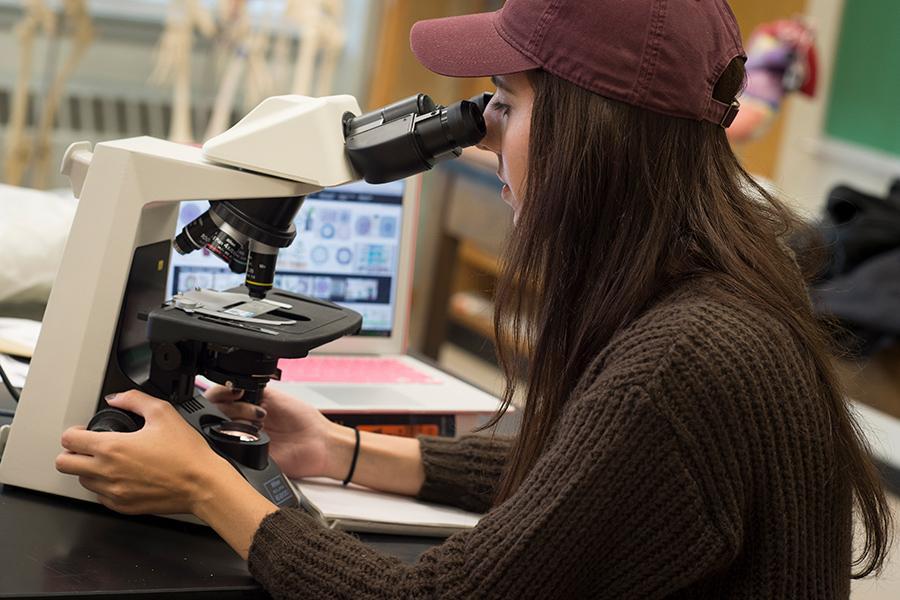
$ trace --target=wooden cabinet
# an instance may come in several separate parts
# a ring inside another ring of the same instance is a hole
[[[432,73],[419,64],[409,47],[409,32],[415,22],[426,19],[496,10],[503,4],[500,0],[383,0],[382,4],[380,33],[378,39],[372,79],[368,96],[368,107],[381,107],[398,99],[422,92],[431,95],[435,101],[445,104],[470,97],[482,91],[489,91],[494,88],[486,78],[455,78],[445,77]]]
[[[498,258],[480,249],[472,240],[463,240],[458,245],[453,283],[447,303],[448,320],[457,326],[466,328],[487,340],[494,340],[493,316],[493,292],[498,271]]]
[[[512,224],[512,211],[499,197],[501,184],[496,176],[496,156],[474,149],[467,149],[463,158],[441,165],[429,183],[440,190],[442,208],[438,216],[439,224],[435,236],[425,242],[437,248],[426,265],[419,265],[419,279],[430,278],[431,289],[428,297],[422,351],[429,356],[436,357],[449,332],[462,331],[483,347],[484,355],[492,354],[493,327],[492,295],[498,271],[498,258]]]

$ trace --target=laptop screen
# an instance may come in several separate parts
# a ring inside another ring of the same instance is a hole
[[[390,337],[394,325],[394,306],[396,302],[404,189],[406,181],[378,185],[358,182],[320,191],[307,197],[295,220],[297,236],[292,245],[280,251],[273,285],[288,291],[331,301],[359,312],[364,317],[360,335]],[[243,285],[243,274],[232,273],[223,262],[204,248],[184,256],[173,253],[170,267],[168,291],[173,294],[197,287],[222,290]],[[208,202],[182,202],[179,215],[178,231],[208,208]]]

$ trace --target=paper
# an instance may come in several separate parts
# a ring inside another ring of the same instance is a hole
[[[32,358],[41,328],[41,322],[32,320],[15,318],[0,318],[0,353]]]
[[[453,532],[473,528],[482,515],[447,506],[423,502],[409,497],[385,493],[354,485],[344,487],[333,480],[314,478],[294,482],[306,499],[316,507],[327,521],[337,521],[340,528],[357,531],[368,531],[401,532],[425,534],[429,528],[434,535],[447,535]]]
[[[29,364],[6,355],[0,354],[0,365],[13,386],[19,388],[24,387],[29,368]]]

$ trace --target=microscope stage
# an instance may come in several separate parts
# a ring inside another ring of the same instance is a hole
[[[274,288],[261,300],[250,297],[244,288],[235,288],[224,292],[198,290],[177,295],[164,306],[149,313],[147,331],[150,342],[166,342],[197,341],[262,353],[272,356],[287,358],[305,357],[309,351],[346,335],[357,333],[362,325],[362,317],[354,311],[326,301],[295,294]]]

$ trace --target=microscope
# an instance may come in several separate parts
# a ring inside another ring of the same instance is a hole
[[[421,94],[362,115],[355,98],[346,95],[325,97],[281,96],[266,99],[232,128],[198,148],[144,136],[101,143],[78,142],[68,149],[61,165],[80,201],[43,321],[42,330],[11,428],[0,434],[0,479],[2,483],[93,502],[96,496],[80,486],[76,478],[58,473],[53,466],[63,430],[76,424],[95,431],[132,432],[143,426],[140,416],[107,406],[105,396],[135,388],[170,402],[189,423],[264,496],[280,507],[299,505],[292,487],[268,454],[269,439],[265,431],[249,422],[232,421],[205,400],[194,385],[196,376],[244,390],[247,401],[258,401],[268,382],[279,379],[278,359],[306,357],[310,350],[361,329],[361,315],[338,305],[273,288],[278,250],[291,244],[297,233],[292,222],[308,193],[360,179],[382,184],[422,172],[479,142],[486,132],[482,114],[490,93],[444,107]],[[245,277],[245,286],[229,290],[194,289],[166,298],[168,266],[172,249],[182,254],[205,248]],[[188,200],[209,200],[210,209],[187,225],[174,239],[179,203]]]

